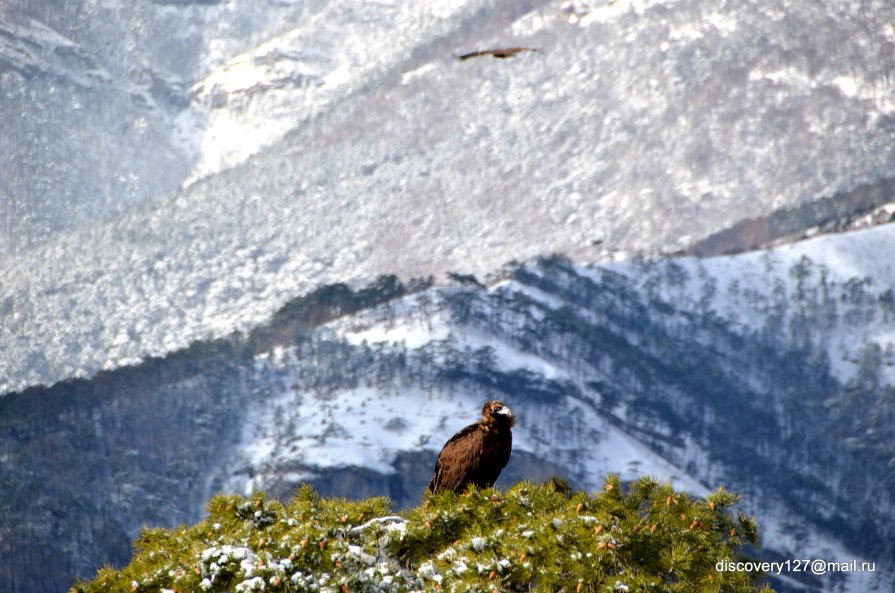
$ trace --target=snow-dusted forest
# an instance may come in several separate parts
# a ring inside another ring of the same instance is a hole
[[[501,398],[519,415],[514,452],[498,486],[559,476],[581,489],[597,488],[611,472],[627,482],[647,473],[700,496],[722,484],[743,496],[740,506],[759,520],[761,558],[867,559],[880,567],[874,574],[785,575],[771,583],[783,591],[895,591],[895,521],[895,269],[895,177],[895,6],[879,0],[441,0],[420,4],[378,1],[12,0],[0,3],[0,250],[0,589],[26,593],[63,590],[106,563],[126,565],[140,528],[196,522],[215,493],[260,491],[285,499],[305,480],[328,496],[389,496],[401,507],[417,504],[443,441],[476,418],[484,399]],[[464,52],[499,47],[534,47],[510,59],[456,60]]]

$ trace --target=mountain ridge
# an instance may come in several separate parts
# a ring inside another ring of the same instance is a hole
[[[338,285],[318,290],[279,313],[271,324],[245,336],[197,344],[178,354],[98,376],[3,398],[3,440],[12,477],[34,485],[33,508],[87,509],[56,523],[56,529],[91,516],[96,505],[108,516],[130,517],[131,526],[107,524],[108,534],[96,530],[91,545],[70,560],[80,576],[99,558],[124,558],[120,548],[143,522],[166,525],[173,503],[188,522],[198,519],[203,501],[212,492],[263,490],[286,497],[298,483],[309,481],[330,495],[384,494],[411,505],[429,477],[439,443],[474,414],[482,400],[499,397],[522,417],[506,479],[562,474],[583,488],[597,487],[604,472],[615,471],[627,480],[645,474],[674,479],[696,493],[721,484],[742,489],[748,510],[758,516],[769,536],[767,554],[774,558],[798,552],[835,560],[853,556],[882,562],[895,508],[884,496],[893,477],[883,458],[886,431],[874,443],[854,438],[870,428],[883,431],[890,409],[868,401],[891,387],[882,335],[880,368],[844,360],[846,373],[804,344],[827,344],[832,357],[840,338],[806,339],[788,316],[765,322],[794,332],[776,337],[725,313],[738,297],[765,307],[749,290],[769,284],[763,278],[786,278],[793,320],[799,320],[797,303],[825,283],[833,301],[853,292],[847,268],[831,266],[842,259],[826,243],[848,248],[893,234],[894,225],[856,232],[856,237],[818,237],[802,248],[815,256],[808,276],[789,273],[804,262],[801,254],[754,255],[585,267],[557,257],[505,268],[483,283],[461,275],[449,287],[421,279],[409,287],[387,276],[361,290]],[[71,445],[82,459],[68,469],[104,496],[85,505],[74,492],[57,499],[61,476],[53,476],[54,460]],[[842,323],[869,323],[884,283],[836,313]],[[857,588],[886,591],[890,569],[883,562],[877,575],[851,576]],[[739,294],[715,301],[704,297],[710,275],[719,276],[712,298],[727,295],[727,277],[740,279]],[[28,517],[17,496],[5,496],[7,516]],[[725,272],[731,261],[763,271],[770,261],[772,273]],[[833,585],[807,579],[793,591],[819,591]],[[744,420],[750,426],[737,442],[728,438]],[[23,413],[40,409],[41,421],[32,425]],[[140,515],[132,510],[130,500],[147,501]],[[62,542],[69,536],[57,530],[51,540]],[[867,383],[875,367],[878,383]],[[104,448],[122,453],[108,458]],[[22,566],[14,555],[8,566]]]
[[[301,124],[267,109],[275,98],[259,91],[243,109],[280,122],[287,129],[281,139],[238,164],[184,188],[154,193],[109,222],[89,220],[42,248],[4,261],[1,299],[18,321],[3,321],[16,338],[0,359],[5,391],[93,373],[259,324],[290,298],[331,282],[357,283],[394,272],[408,277],[457,271],[484,276],[505,263],[557,252],[581,261],[679,251],[731,225],[881,180],[893,163],[893,111],[886,101],[888,60],[860,60],[867,52],[891,57],[885,6],[868,14],[834,2],[828,8],[850,18],[833,21],[821,7],[789,0],[770,6],[747,3],[718,8],[705,2],[581,2],[572,11],[562,2],[533,3],[520,9],[507,3],[469,3],[428,17],[425,37],[408,36],[383,71],[349,83],[356,90]],[[301,23],[291,6],[251,15],[242,40],[224,36],[201,53],[208,71],[287,33]],[[451,55],[433,55],[458,27],[471,43],[508,39],[545,49],[536,55],[458,64]],[[204,44],[200,24],[236,20],[243,4],[184,7],[189,43]],[[354,22],[367,18],[385,29],[396,7],[344,6],[334,18]],[[157,162],[158,153],[140,163],[167,174],[191,164],[186,156],[172,167]],[[333,59],[349,64],[358,57],[350,45],[331,47]],[[158,113],[158,127],[200,105]],[[16,168],[15,182],[48,181]],[[79,215],[55,208],[40,209],[73,221]],[[158,18],[171,18],[182,9],[166,5]],[[2,229],[17,222],[6,204]],[[110,111],[102,116],[128,122],[132,116]],[[233,119],[225,102],[211,113]],[[38,199],[14,202],[27,209],[43,203]],[[22,167],[28,159],[11,152],[12,161]],[[128,141],[128,146],[149,150],[154,145]],[[23,90],[33,83],[10,74]],[[93,322],[97,307],[102,308],[103,325]]]
[[[877,574],[788,575],[774,585],[787,592],[894,591],[895,464],[895,268],[882,254],[895,253],[892,214],[895,119],[891,73],[895,65],[895,6],[832,1],[591,0],[430,2],[423,8],[388,2],[221,2],[13,1],[0,6],[0,156],[13,165],[0,181],[0,533],[0,587],[32,593],[61,590],[105,563],[125,564],[140,526],[196,522],[214,492],[260,489],[285,498],[303,480],[332,495],[386,494],[407,505],[417,503],[441,442],[474,418],[484,400],[499,396],[522,416],[506,480],[561,475],[582,488],[598,488],[610,470],[629,482],[648,472],[696,491],[729,484],[763,522],[766,558],[877,559]],[[455,53],[510,43],[543,50],[508,60],[455,61]],[[772,248],[710,258],[668,255],[757,248]]]

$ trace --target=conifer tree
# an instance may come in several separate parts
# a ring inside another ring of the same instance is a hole
[[[646,478],[625,486],[612,475],[601,491],[592,495],[556,487],[556,483],[520,483],[507,490],[472,488],[464,493],[427,494],[421,506],[396,515],[385,497],[358,501],[320,498],[310,486],[300,488],[288,505],[267,499],[262,493],[249,498],[221,495],[209,501],[207,518],[192,527],[144,530],[136,542],[133,562],[122,569],[103,568],[93,581],[75,584],[73,593],[162,593],[199,591],[246,593],[254,591],[336,593],[437,591],[464,592],[544,591],[583,592],[750,592],[759,590],[756,574],[716,571],[716,563],[739,558],[743,543],[756,541],[755,521],[732,510],[738,497],[721,489],[701,500]]]

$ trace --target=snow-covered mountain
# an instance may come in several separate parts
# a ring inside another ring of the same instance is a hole
[[[500,397],[525,411],[514,441],[517,452],[535,457],[546,471],[527,465],[522,474],[544,478],[557,469],[583,488],[595,488],[609,471],[628,479],[647,473],[671,480],[697,494],[721,484],[747,489],[747,508],[758,515],[765,529],[767,557],[811,556],[850,559],[855,554],[884,559],[877,538],[861,526],[857,539],[843,534],[849,495],[888,515],[880,524],[892,524],[895,510],[891,414],[895,367],[895,269],[890,261],[872,255],[888,252],[895,240],[895,224],[849,234],[828,236],[771,250],[728,257],[631,262],[576,268],[551,261],[513,271],[481,288],[468,279],[464,287],[430,289],[330,323],[311,340],[261,353],[255,359],[255,376],[276,376],[275,388],[260,393],[244,424],[227,489],[288,492],[298,482],[320,480],[351,466],[391,476],[407,468],[407,452],[437,449],[489,397]],[[851,590],[890,590],[892,569],[885,561],[879,574],[842,575],[812,583],[799,574],[786,575],[780,585]],[[861,479],[842,461],[851,456],[873,459],[863,495],[852,494]],[[740,446],[726,442],[733,434],[754,429],[750,422],[771,422],[763,428],[780,436],[742,436]],[[802,494],[827,501],[805,515]],[[829,435],[820,426],[835,430],[832,443],[816,443]],[[783,486],[764,483],[788,473]],[[868,547],[855,544],[862,538],[878,542]],[[625,355],[628,348],[637,351],[637,361]],[[758,469],[767,462],[777,470]]]
[[[361,289],[332,284],[293,301],[247,335],[195,344],[187,350],[80,381],[8,395],[0,401],[0,436],[7,476],[0,498],[0,532],[0,542],[30,542],[2,549],[5,582],[35,584],[17,576],[57,557],[55,582],[90,573],[99,563],[126,561],[129,540],[143,524],[169,525],[197,519],[212,492],[262,490],[285,498],[304,480],[331,496],[388,495],[402,505],[418,503],[440,446],[455,431],[475,419],[484,400],[500,398],[520,416],[511,460],[499,484],[561,476],[580,488],[595,488],[609,471],[628,479],[648,473],[699,494],[722,485],[743,495],[743,510],[755,514],[765,536],[759,554],[768,559],[804,558],[877,563],[875,573],[788,574],[774,584],[792,591],[894,591],[891,541],[895,532],[895,432],[892,372],[895,272],[887,261],[867,257],[893,245],[895,224],[842,235],[829,235],[763,252],[713,258],[683,258],[583,266],[559,257],[506,266],[487,279],[455,274],[452,284],[402,283],[389,276]]]
[[[11,253],[0,269],[4,334],[11,336],[0,356],[1,391],[95,373],[259,324],[291,298],[328,282],[366,280],[384,272],[409,276],[457,270],[483,275],[507,262],[555,252],[594,262],[616,252],[677,252],[746,218],[762,218],[781,208],[807,205],[887,176],[893,165],[892,8],[887,3],[783,1],[490,2],[469,0],[412,6],[389,2],[309,3],[74,3],[57,12],[45,3],[4,4],[4,69],[4,155],[13,165],[4,182],[2,229]],[[509,43],[542,48],[509,60],[481,59],[457,63],[458,51]]]
[[[828,236],[770,250],[719,258],[687,258],[607,264],[578,268],[575,273],[600,286],[610,279],[636,289],[626,297],[673,307],[681,321],[664,321],[664,325],[714,323],[734,334],[820,359],[834,381],[847,386],[870,380],[875,386],[895,384],[895,263],[874,256],[895,246],[895,224],[855,233]],[[455,427],[444,425],[448,418],[474,417],[479,395],[440,406],[419,398],[418,386],[387,387],[362,384],[305,397],[315,389],[306,383],[320,364],[340,366],[308,354],[301,345],[264,351],[254,359],[259,376],[279,375],[278,382],[288,387],[247,416],[244,436],[250,480],[233,482],[233,489],[249,491],[269,487],[261,467],[274,467],[272,459],[290,459],[286,450],[298,451],[316,467],[357,465],[388,474],[396,451],[443,443]],[[542,308],[554,312],[570,306],[599,309],[594,303],[576,303],[534,284],[515,279],[493,282],[480,303],[469,288],[431,289],[333,322],[320,329],[320,338],[374,354],[377,365],[401,351],[402,365],[415,355],[434,365],[448,365],[446,350],[481,354],[485,363],[505,373],[523,370],[546,382],[576,385],[599,374],[595,368],[573,371],[512,333],[520,328],[479,328],[480,319],[502,318],[507,299],[530,300],[530,316],[543,320]],[[574,403],[566,411],[532,416],[516,444],[537,454],[541,443],[550,442],[551,462],[567,468],[575,457],[577,480],[591,488],[610,470],[630,479],[633,465],[651,457],[619,436],[617,428],[588,408]],[[574,416],[585,426],[601,425],[597,436],[572,433],[567,436],[571,449],[563,452],[556,444]],[[465,299],[480,310],[468,313],[476,322],[459,322],[455,301]],[[633,469],[684,480],[671,466],[656,464]],[[770,390],[755,373],[747,378],[754,388]],[[602,312],[587,310],[576,315],[590,319]],[[700,491],[692,482],[682,481],[681,486]],[[368,411],[364,409],[373,398],[381,401]],[[592,448],[580,452],[580,442],[591,443]],[[703,459],[694,465],[708,467]]]
[[[442,0],[418,4],[365,0],[339,2],[162,0],[150,2],[13,0],[0,10],[0,245],[0,590],[59,591],[105,562],[124,563],[140,526],[195,521],[214,491],[262,488],[282,497],[304,479],[330,495],[389,495],[401,504],[417,502],[441,442],[474,418],[486,398],[503,398],[520,416],[516,449],[502,480],[566,476],[578,487],[593,488],[607,472],[656,475],[698,493],[722,484],[740,493],[765,530],[765,556],[877,561],[876,574],[790,575],[776,585],[809,591],[893,591],[895,524],[895,394],[894,225],[895,182],[894,5],[880,1],[736,0]],[[459,52],[505,44],[539,48],[509,60],[455,60]],[[758,247],[773,249],[712,258],[672,257],[668,254],[720,254]]]

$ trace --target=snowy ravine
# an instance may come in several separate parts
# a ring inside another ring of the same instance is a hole
[[[0,181],[0,330],[0,393],[91,375],[263,324],[284,302],[332,282],[361,282],[385,273],[409,277],[459,271],[483,276],[507,262],[563,252],[579,261],[602,261],[614,253],[675,253],[744,219],[760,219],[782,209],[803,206],[890,176],[895,160],[893,5],[884,2],[717,0],[472,0],[415,4],[395,2],[120,2],[17,0],[0,4],[0,118],[5,124],[0,156],[11,164]],[[538,47],[511,60],[478,59],[459,63],[457,53],[504,44]]]

